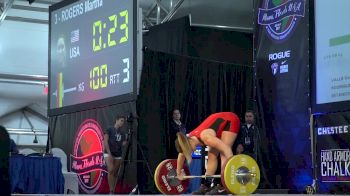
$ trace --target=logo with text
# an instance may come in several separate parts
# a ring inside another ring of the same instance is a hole
[[[269,62],[272,62],[271,67],[271,71],[274,76],[278,74],[288,73],[288,60],[291,56],[291,50],[285,50],[287,51],[283,51],[272,53],[269,54],[268,57]]]
[[[319,165],[320,163],[320,178],[319,178],[321,182],[349,182],[350,180],[350,153],[349,149],[342,149],[336,148],[338,149],[321,149],[320,152],[319,156],[318,156],[320,160]]]
[[[258,17],[258,24],[265,26],[265,29],[269,37],[273,40],[277,42],[282,42],[286,40],[291,34],[295,28],[298,22],[305,14],[305,0],[264,0],[263,3],[262,8],[259,8]]]
[[[94,193],[100,188],[103,178],[107,173],[103,153],[103,135],[102,130],[98,122],[92,119],[87,119],[82,123],[78,129],[77,134],[75,138],[73,149],[73,153],[71,156],[71,170],[78,174],[79,181],[80,187],[85,193]]]

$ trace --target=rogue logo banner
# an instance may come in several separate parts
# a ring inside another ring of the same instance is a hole
[[[281,187],[286,187],[301,192],[305,190],[305,186],[312,184],[312,168],[301,167],[300,163],[310,164],[311,160],[310,149],[311,145],[306,142],[301,142],[308,140],[309,136],[306,134],[309,129],[309,97],[305,95],[309,88],[309,34],[308,24],[309,20],[309,1],[305,0],[257,0],[254,4],[254,43],[257,88],[259,92],[257,98],[261,104],[258,104],[259,109],[262,113],[263,119],[263,128],[266,132],[266,140],[276,140],[282,142],[276,143],[276,147],[262,147],[272,150],[267,159],[274,160],[266,164],[261,164],[261,168],[268,173],[273,173],[273,175],[266,175],[267,182],[276,182],[274,176],[281,176],[280,181]]]
[[[274,53],[270,53],[268,56],[268,60],[273,62],[271,65],[271,69],[272,73],[274,76],[278,74],[278,73],[282,74],[283,73],[287,73],[288,71],[288,67],[287,58],[288,60],[291,56],[291,50],[285,50],[287,51],[283,51]]]
[[[78,129],[77,134],[75,138],[73,150],[73,155],[71,155],[71,170],[78,174],[80,187],[85,193],[94,193],[100,188],[103,178],[107,173],[103,153],[103,135],[102,130],[98,122],[92,119],[87,119],[82,123]]]
[[[286,40],[291,34],[297,23],[301,17],[304,17],[305,13],[305,0],[264,0],[261,8],[259,8],[258,17],[258,25],[264,25],[267,33],[269,37],[273,40],[278,42],[282,42]]]

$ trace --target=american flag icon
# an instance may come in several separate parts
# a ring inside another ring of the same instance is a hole
[[[72,31],[71,34],[71,43],[75,43],[75,42],[79,41],[79,29]]]

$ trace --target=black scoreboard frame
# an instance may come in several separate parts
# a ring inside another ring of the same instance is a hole
[[[64,0],[49,7],[49,20],[48,53],[48,81],[49,85],[48,96],[48,116],[54,116],[81,111],[103,107],[110,105],[128,102],[135,101],[137,97],[137,19],[138,21],[137,12],[137,0],[127,0],[133,2],[133,19],[132,23],[133,33],[132,37],[133,45],[133,52],[132,56],[133,60],[132,70],[133,70],[133,85],[132,93],[124,94],[106,98],[78,104],[56,108],[51,109],[50,106],[51,97],[50,99],[51,65],[51,41],[50,43],[51,37],[51,15],[53,11],[60,9],[81,0]]]

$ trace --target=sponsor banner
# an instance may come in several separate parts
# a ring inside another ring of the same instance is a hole
[[[309,91],[309,58],[308,54],[309,48],[309,33],[308,29],[309,17],[309,1],[305,0],[258,0],[256,4],[255,26],[254,39],[256,75],[259,107],[259,112],[263,122],[262,131],[266,131],[266,138],[262,138],[262,150],[268,151],[271,156],[266,160],[272,160],[267,162],[261,167],[266,168],[268,180],[274,188],[285,188],[300,191],[304,191],[306,185],[312,184],[311,153],[311,146],[309,142],[310,133],[308,124],[309,114],[308,115],[309,101],[308,95]],[[264,144],[264,140],[269,141],[278,141],[274,144],[268,143]]]
[[[319,158],[320,164],[320,178],[319,178],[321,182],[350,182],[350,173],[349,169],[350,165],[350,153],[349,149],[327,149],[325,150],[320,150]]]
[[[345,112],[343,113],[339,113],[315,116],[315,125],[314,132],[316,144],[316,164],[319,193],[344,193],[344,190],[350,190],[350,149],[349,145],[350,141],[350,112]]]
[[[100,125],[96,120],[89,118],[82,122],[77,131],[73,144],[73,154],[71,154],[71,170],[78,174],[80,187],[85,193],[94,193],[101,187],[102,181],[104,176],[107,176],[107,171],[103,154],[104,147],[103,138],[103,131]]]
[[[131,112],[135,114],[135,105],[131,103],[126,103],[80,112],[50,117],[49,126],[52,147],[58,147],[64,150],[68,157],[67,166],[68,171],[76,173],[78,177],[80,193],[93,194],[108,194],[109,190],[108,179],[107,180],[108,172],[106,162],[104,155],[105,150],[104,143],[104,130],[114,125],[116,115],[124,115],[126,118]],[[129,161],[125,161],[118,174],[118,181],[115,187],[115,194],[125,194],[130,193],[132,189],[137,183],[136,152],[136,141],[130,145],[124,147],[124,158]],[[126,121],[122,130],[125,134],[129,128],[136,130],[135,123],[130,124]],[[137,135],[133,134],[131,139],[136,140]]]

